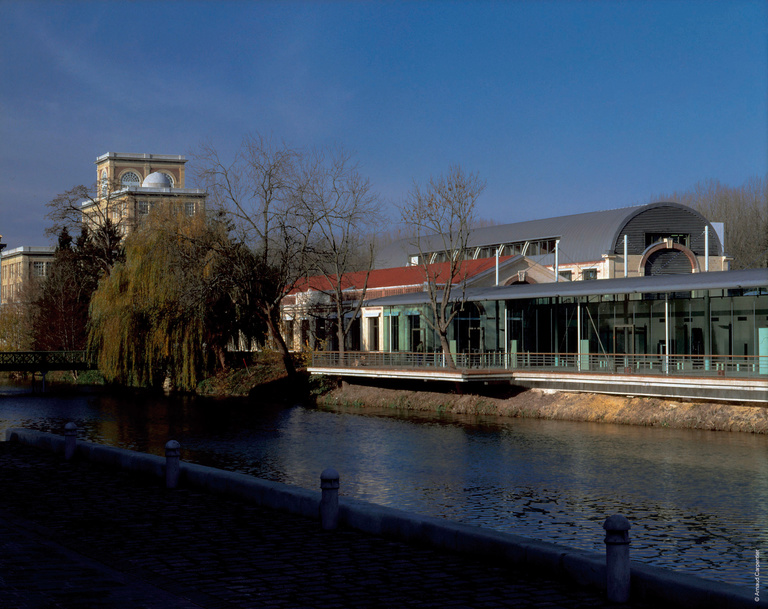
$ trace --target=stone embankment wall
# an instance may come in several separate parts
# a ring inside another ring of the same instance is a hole
[[[489,415],[592,422],[724,431],[740,431],[754,433],[768,433],[768,408],[764,405],[746,405],[638,397],[631,397],[532,389],[504,398],[470,394],[456,394],[425,391],[413,391],[350,384],[334,390],[318,399],[320,405],[352,405],[360,407],[390,408],[474,415]]]

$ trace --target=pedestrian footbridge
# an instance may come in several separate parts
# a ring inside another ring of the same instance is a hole
[[[85,351],[13,351],[11,352],[0,352],[0,371],[36,372],[43,373],[60,370],[87,370],[96,368]]]

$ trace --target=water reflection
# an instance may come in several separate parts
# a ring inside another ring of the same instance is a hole
[[[136,395],[63,397],[24,395],[0,389],[0,433],[7,427],[22,426],[60,433],[65,423],[74,420],[87,440],[159,454],[170,437],[183,443],[183,459],[316,489],[320,471],[331,465],[341,472],[343,494],[381,504],[602,552],[602,522],[606,516],[620,511],[631,519],[632,557],[656,564],[696,572],[702,576],[754,587],[754,550],[768,547],[766,508],[768,501],[768,437],[755,435],[517,419],[504,422],[494,418],[420,414],[352,409],[323,410],[250,403],[242,400],[214,400]]]

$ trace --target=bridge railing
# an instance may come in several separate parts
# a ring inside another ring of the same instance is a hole
[[[16,351],[0,352],[0,370],[13,371],[46,371],[57,370],[86,369],[92,367],[92,363],[89,358],[86,351],[28,351],[24,352]]]
[[[729,377],[758,378],[768,377],[768,356],[677,355],[595,354],[519,352],[515,353],[491,352],[453,354],[456,367],[461,370],[500,370],[561,371],[591,373],[696,376],[709,377],[725,376]],[[447,368],[446,359],[442,352],[339,352],[315,351],[312,355],[312,367],[323,368],[375,368],[424,369]]]

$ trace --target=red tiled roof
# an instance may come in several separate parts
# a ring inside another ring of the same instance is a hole
[[[368,289],[397,288],[403,288],[407,286],[421,286],[426,282],[425,270],[421,265],[371,270],[368,279]],[[464,261],[460,265],[457,273],[453,279],[452,284],[460,283],[465,273],[468,279],[494,267],[496,261],[495,257]],[[326,292],[333,292],[335,277],[330,279],[322,275],[318,275],[299,281],[290,294],[294,294],[314,290]],[[365,284],[365,270],[345,275],[342,280],[342,290],[361,290]],[[448,262],[429,265],[429,271],[438,283],[445,283],[447,277],[450,272],[450,266]],[[498,259],[503,262],[512,256],[504,256]]]

